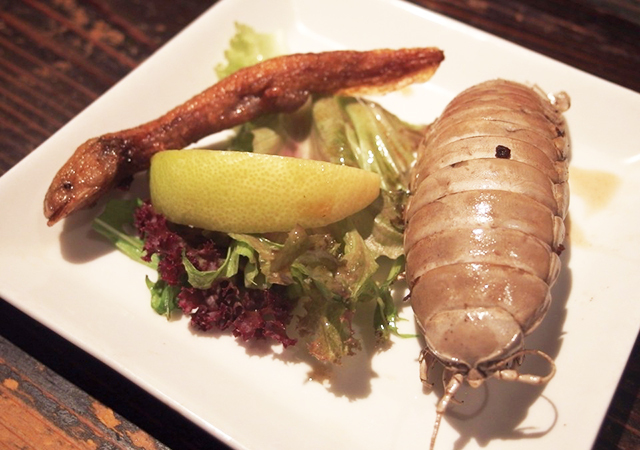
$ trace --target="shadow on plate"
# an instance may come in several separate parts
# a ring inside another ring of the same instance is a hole
[[[241,346],[249,356],[260,357],[268,357],[286,364],[304,364],[309,367],[307,383],[318,383],[324,386],[329,392],[338,397],[345,397],[352,401],[365,398],[371,394],[371,380],[378,376],[372,368],[373,357],[380,352],[388,350],[391,344],[382,347],[376,344],[372,323],[375,305],[370,302],[360,305],[353,319],[353,324],[357,337],[361,340],[362,348],[353,355],[344,357],[340,364],[324,363],[316,359],[306,350],[304,340],[300,340],[296,345],[283,349],[280,344],[270,339],[246,341],[236,337],[236,344]],[[190,332],[200,337],[216,339],[230,334],[228,330],[224,331],[217,330],[203,331],[192,328],[185,320],[185,326],[189,327]],[[176,313],[174,320],[182,317],[182,313]]]
[[[127,191],[117,189],[100,199],[96,205],[90,208],[78,211],[63,220],[61,224],[63,228],[59,238],[62,257],[67,261],[74,264],[81,264],[88,263],[106,254],[117,250],[108,240],[92,229],[92,223],[95,218],[102,213],[107,202],[112,199],[138,198],[145,199],[149,198],[148,178],[146,173],[137,175]]]

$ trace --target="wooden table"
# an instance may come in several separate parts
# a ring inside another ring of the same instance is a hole
[[[215,2],[200,0],[131,2],[127,0],[0,0],[0,175],[9,169]],[[222,444],[112,370],[18,311],[0,298],[0,449],[43,448],[223,449]],[[640,4],[636,0],[413,0],[418,4],[475,26],[631,89],[640,93]],[[637,342],[598,437],[596,449],[640,449],[640,346]],[[594,368],[599,356],[593,354]]]

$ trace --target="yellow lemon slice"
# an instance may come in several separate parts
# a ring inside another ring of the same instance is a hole
[[[150,186],[151,200],[155,209],[173,222],[216,231],[244,233],[259,233],[291,230],[297,225],[307,228],[320,227],[340,220],[366,207],[376,199],[380,190],[380,175],[365,170],[325,162],[278,156],[230,151],[187,149],[162,151],[152,157],[150,171]]]

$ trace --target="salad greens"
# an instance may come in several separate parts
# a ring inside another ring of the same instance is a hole
[[[402,214],[407,197],[409,168],[424,130],[401,120],[374,102],[350,97],[318,97],[293,114],[273,114],[238,127],[230,149],[312,158],[359,167],[379,173],[383,179],[380,197],[363,210],[341,221],[319,229],[296,228],[288,233],[261,235],[210,232],[172,224],[154,211],[151,203],[138,200],[112,200],[101,215],[95,219],[93,227],[124,253],[158,271],[157,281],[147,280],[153,310],[170,318],[175,310],[190,316],[192,325],[200,329],[231,329],[234,335],[243,339],[272,338],[286,346],[301,342],[317,360],[336,363],[362,346],[351,321],[359,306],[366,303],[375,305],[372,327],[378,340],[384,342],[397,330],[398,311],[391,290],[404,269]],[[271,35],[257,33],[246,25],[236,24],[236,33],[226,54],[227,64],[217,66],[218,76],[226,76],[243,66],[283,53],[281,42]]]
[[[231,74],[244,67],[250,66],[269,58],[283,54],[287,51],[281,35],[277,33],[272,34],[264,33],[259,33],[249,26],[241,23],[236,22],[235,25],[236,32],[230,41],[229,47],[225,52],[226,63],[221,63],[216,66],[215,70],[219,80]]]

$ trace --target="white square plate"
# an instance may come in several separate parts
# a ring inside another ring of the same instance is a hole
[[[557,448],[588,449],[592,445],[636,337],[640,322],[640,207],[640,150],[639,143],[640,95],[444,17],[396,0],[272,0],[268,2],[225,0],[215,6],[0,179],[0,296],[117,370],[236,449],[426,449],[429,443],[438,395],[424,393],[418,378],[418,340],[395,338],[393,347],[380,353],[367,348],[334,372],[330,384],[310,380],[311,363],[293,351],[243,345],[229,336],[204,336],[191,333],[186,319],[169,322],[152,312],[144,279],[147,269],[123,256],[89,230],[95,210],[83,212],[49,229],[42,214],[42,198],[55,172],[78,145],[90,137],[146,122],[215,82],[213,68],[221,60],[237,20],[263,32],[283,32],[291,52],[388,47],[437,46],[445,50],[446,60],[430,82],[382,98],[382,103],[406,121],[430,123],[454,95],[472,84],[496,77],[537,84],[548,92],[568,91],[573,105],[566,115],[572,137],[570,235],[562,275],[554,290],[554,304],[543,324],[528,340],[528,347],[538,348],[555,357],[558,373],[545,388],[491,381],[486,388],[461,393],[465,406],[452,408],[441,427],[437,448]],[[402,314],[411,318],[409,307]]]

